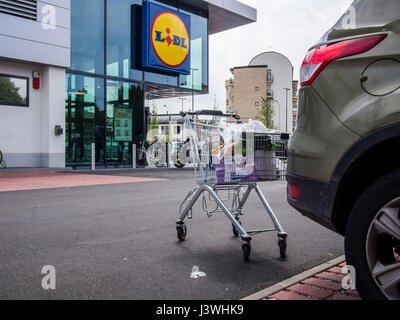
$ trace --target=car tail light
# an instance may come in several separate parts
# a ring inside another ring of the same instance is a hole
[[[293,200],[297,200],[299,198],[300,192],[300,187],[290,184],[289,185],[289,194],[290,198],[295,199]]]
[[[312,49],[308,53],[302,65],[300,72],[300,76],[301,86],[310,86],[318,76],[325,68],[331,62],[338,59],[363,53],[368,51],[374,47],[388,35],[376,35],[378,36],[373,36],[349,40],[326,45]]]

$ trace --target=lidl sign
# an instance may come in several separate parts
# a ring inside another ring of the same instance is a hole
[[[156,3],[148,1],[144,1],[142,14],[143,24],[143,44],[142,61],[143,67],[148,68],[170,71],[182,74],[190,74],[190,42],[191,20],[189,15],[171,9]]]

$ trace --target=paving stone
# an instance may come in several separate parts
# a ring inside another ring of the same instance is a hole
[[[320,273],[286,289],[271,296],[263,299],[264,300],[361,300],[358,294],[357,290],[350,290],[344,291],[341,281],[345,275],[342,273],[342,269],[347,263],[342,263],[324,272]]]
[[[352,289],[345,291],[345,294],[357,297],[359,297],[359,295],[357,291],[358,290]]]
[[[289,291],[296,292],[305,295],[312,297],[313,297],[324,300],[332,296],[334,292],[331,290],[323,289],[315,287],[308,285],[301,284],[297,284],[293,286],[286,289]]]
[[[280,300],[319,300],[316,298],[310,298],[306,296],[298,294],[294,292],[284,291],[282,291],[275,294],[267,298],[269,299]]]
[[[302,282],[303,283],[309,285],[318,287],[335,291],[338,291],[343,290],[342,286],[340,283],[331,281],[329,280],[314,278],[310,278]]]
[[[347,274],[342,272],[342,267],[336,266],[338,267],[334,267],[326,271],[333,273],[342,274]]]
[[[319,274],[318,274],[315,276],[316,278],[325,279],[341,283],[344,276],[345,275],[333,273],[327,272],[323,272]]]

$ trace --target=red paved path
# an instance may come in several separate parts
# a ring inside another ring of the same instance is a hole
[[[27,190],[43,189],[67,187],[87,186],[98,185],[133,183],[148,182],[163,181],[163,179],[142,178],[132,177],[109,176],[105,175],[79,174],[63,173],[31,173],[27,174],[4,174],[0,175],[0,192],[10,191]]]
[[[324,272],[318,274],[271,296],[264,299],[267,300],[361,300],[356,290],[344,290],[341,283],[344,276],[341,269],[345,266],[345,262]]]

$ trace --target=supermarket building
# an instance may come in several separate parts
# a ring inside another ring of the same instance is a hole
[[[8,167],[84,167],[91,164],[93,143],[95,143],[95,155],[96,165],[102,167],[128,166],[132,164],[132,146],[146,137],[150,100],[208,93],[209,55],[209,35],[241,26],[256,21],[256,10],[235,0],[167,0],[152,1],[132,0],[0,0],[0,150]]]

